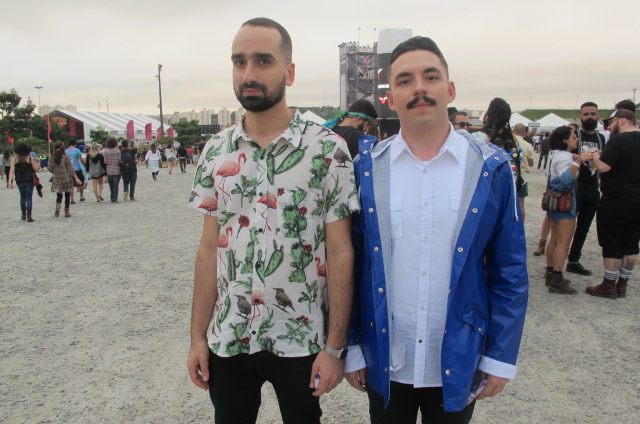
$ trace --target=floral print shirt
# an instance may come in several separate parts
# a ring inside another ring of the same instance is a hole
[[[204,213],[217,217],[220,231],[217,254],[217,276],[218,294],[208,339],[212,353],[225,357],[267,350],[277,355],[299,357],[317,353],[325,343],[328,317],[325,242],[325,224],[344,218],[359,210],[352,164],[345,141],[329,130],[313,122],[303,120],[297,110],[288,128],[264,150],[245,133],[241,122],[208,140],[198,163],[189,205]]]

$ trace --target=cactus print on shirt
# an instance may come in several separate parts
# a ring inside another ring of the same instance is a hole
[[[240,122],[208,140],[198,164],[191,194],[190,205],[200,211],[217,218],[220,231],[217,254],[217,274],[218,296],[208,337],[211,350],[216,354],[224,357],[267,350],[277,355],[296,357],[317,353],[326,340],[327,322],[327,294],[325,242],[325,224],[344,218],[359,209],[352,164],[345,141],[329,130],[315,123],[302,120],[297,110],[288,128],[264,150],[246,134]]]

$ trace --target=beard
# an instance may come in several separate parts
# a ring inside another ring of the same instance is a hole
[[[276,86],[274,91],[270,92],[264,84],[253,82],[251,84],[243,83],[238,87],[234,89],[236,97],[244,109],[251,112],[262,112],[271,108],[282,100],[285,94],[286,82],[284,77],[281,83]],[[246,96],[241,93],[245,89],[257,89],[261,90],[263,94],[258,96]]]
[[[613,124],[609,126],[610,135],[620,134],[619,133],[619,126],[614,124]]]
[[[589,119],[583,121],[581,120],[583,130],[586,131],[593,131],[596,129],[597,125],[597,121],[591,118],[587,118]]]

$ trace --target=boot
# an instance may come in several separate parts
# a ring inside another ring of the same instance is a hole
[[[533,251],[533,255],[536,256],[542,256],[540,255],[544,254],[546,245],[546,240],[541,239],[539,242],[537,249]]]
[[[620,298],[626,297],[627,284],[628,280],[628,279],[619,278],[616,284],[616,288],[617,296]]]
[[[69,208],[65,208],[65,217],[71,217],[72,215],[70,214],[70,210]]]
[[[26,211],[24,210],[22,210],[22,213],[21,220],[26,220]]]
[[[125,202],[129,200],[128,199],[129,193],[125,191],[124,194],[124,196],[123,197]]]
[[[545,284],[548,288],[549,287],[551,282],[552,276],[552,267],[546,267],[545,272]]]
[[[616,281],[604,278],[602,282],[598,285],[594,286],[589,286],[585,289],[586,293],[593,296],[604,297],[613,299],[617,299],[618,295],[616,289]]]
[[[33,220],[31,211],[28,211],[27,214],[27,222],[34,222],[34,218]]]
[[[55,216],[55,217],[59,217],[60,213],[61,205],[61,203],[56,203]]]
[[[570,280],[563,278],[562,272],[558,273],[552,272],[551,280],[549,286],[549,292],[553,293],[566,294],[577,294],[577,290],[570,286]]]

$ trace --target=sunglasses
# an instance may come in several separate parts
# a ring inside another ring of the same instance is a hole
[[[469,127],[471,126],[470,123],[466,122],[460,122],[458,123],[454,123],[454,125],[457,125],[461,127],[462,128]]]

